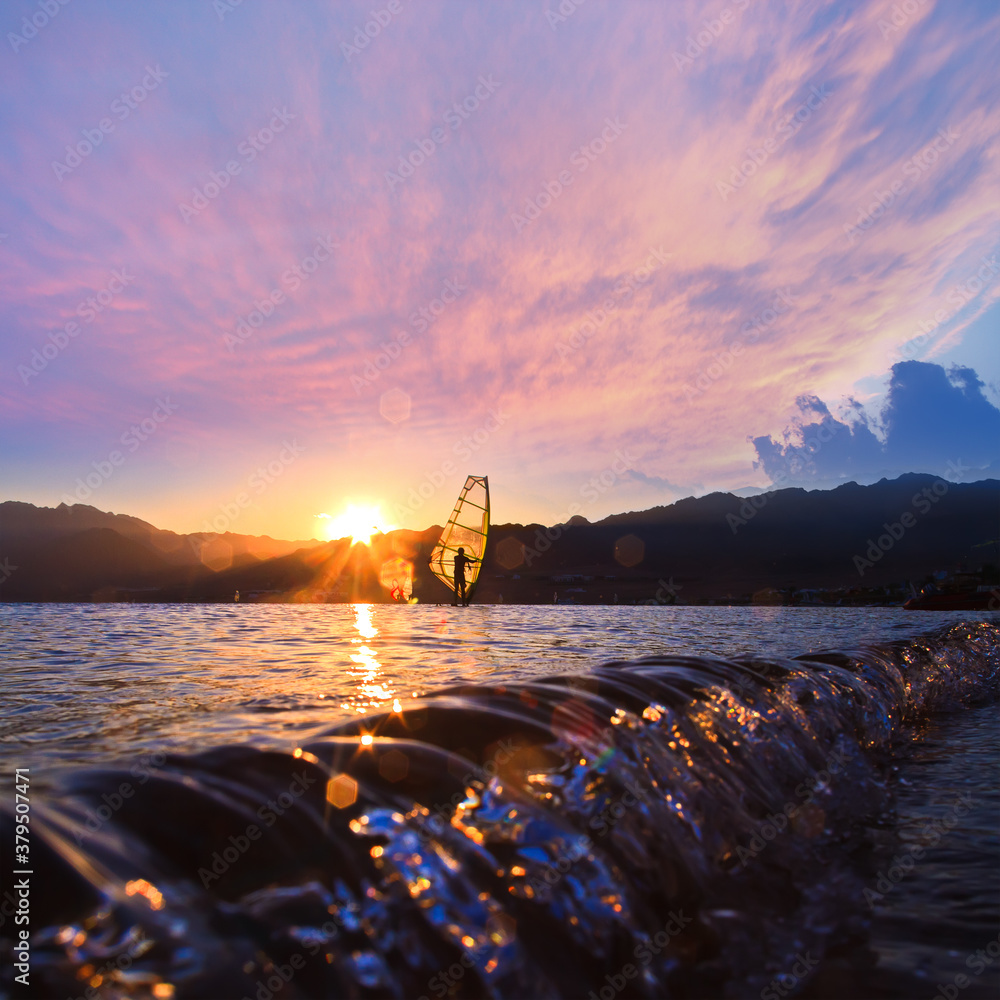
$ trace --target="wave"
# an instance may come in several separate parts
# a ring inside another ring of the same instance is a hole
[[[995,700],[1000,692],[1000,627],[982,622],[949,627],[929,636],[783,659],[664,656],[608,663],[589,672],[495,685],[458,685],[417,700],[404,710],[350,720],[288,754],[235,745],[192,756],[154,754],[116,769],[68,771],[54,792],[32,797],[31,982],[39,996],[246,997],[563,997],[762,996],[778,974],[786,984],[809,979],[821,961],[865,937],[864,875],[851,860],[889,804],[887,759],[894,738],[921,715]],[[15,973],[13,909],[4,905],[0,919],[0,963],[7,989]],[[0,815],[4,842],[14,842],[13,815]]]

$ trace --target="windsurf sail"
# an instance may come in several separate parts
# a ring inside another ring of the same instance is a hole
[[[480,574],[488,535],[490,510],[488,477],[468,476],[454,509],[431,555],[430,566],[432,572],[447,586],[455,592],[454,561],[460,547],[464,549],[465,556],[475,561],[469,563],[465,571],[467,601],[471,601]]]

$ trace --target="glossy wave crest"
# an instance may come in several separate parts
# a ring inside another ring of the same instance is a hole
[[[351,720],[287,755],[235,745],[193,756],[159,756],[120,770],[67,771],[58,792],[32,803],[33,880],[31,962],[36,995],[184,998],[428,997],[649,997],[760,996],[778,972],[807,980],[817,963],[850,947],[865,935],[864,877],[850,859],[887,805],[887,757],[893,737],[923,713],[995,700],[1000,692],[1000,627],[973,622],[926,637],[780,660],[666,656],[610,663],[592,671],[494,686],[457,686],[418,700],[404,710]],[[13,922],[4,916],[0,943],[6,990],[13,974]],[[13,840],[13,818],[2,815],[6,843]]]

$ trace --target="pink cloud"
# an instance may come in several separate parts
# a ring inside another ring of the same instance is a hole
[[[263,436],[301,435],[312,447],[299,466],[325,485],[303,487],[314,506],[339,488],[397,497],[452,455],[463,430],[497,405],[513,414],[473,458],[506,470],[535,498],[510,516],[554,517],[593,467],[627,446],[647,477],[708,487],[741,486],[754,477],[748,435],[779,431],[803,390],[833,399],[880,371],[953,280],[996,244],[997,206],[991,188],[1000,115],[989,95],[984,25],[949,23],[930,8],[884,38],[877,9],[835,13],[820,27],[811,4],[750,6],[682,70],[674,61],[705,16],[699,5],[583,9],[554,31],[537,10],[406,12],[349,63],[339,50],[357,18],[311,9],[296,20],[243,8],[190,51],[167,38],[151,49],[138,13],[106,35],[97,26],[81,27],[86,44],[53,43],[3,71],[20,88],[55,79],[11,119],[15,169],[0,167],[7,190],[2,298],[12,335],[1,353],[10,386],[3,413],[22,427],[37,419],[70,426],[87,442],[98,441],[119,410],[168,390],[187,402],[183,435],[202,464],[211,456],[238,481]],[[141,39],[142,60],[160,60],[171,76],[86,162],[59,183],[47,162],[106,106],[135,61],[120,57]],[[134,271],[136,282],[26,387],[15,369],[122,265]],[[225,338],[273,291],[285,296],[269,318],[230,351]],[[437,130],[447,137],[392,191],[385,175]],[[178,210],[232,161],[241,168],[188,222]],[[351,382],[402,332],[410,343],[362,392]],[[439,297],[445,278],[468,287],[424,330],[409,318]],[[340,246],[296,287],[283,277],[330,234]],[[381,394],[395,387],[413,398],[410,421],[394,427],[378,412]],[[239,145],[268,125],[277,106],[296,116],[249,160]],[[447,112],[491,74],[500,85],[452,129]],[[941,334],[951,345],[997,296],[991,288]],[[859,212],[898,180],[904,187],[871,225],[858,230]],[[628,295],[615,291],[654,251],[671,255]],[[750,335],[743,329],[785,289],[794,303]],[[560,350],[609,300],[616,306],[577,350]],[[635,483],[607,504],[668,501]],[[94,59],[115,69],[66,101]],[[921,169],[940,126],[959,136]],[[278,514],[273,533],[304,534]],[[530,199],[538,217],[520,225]]]

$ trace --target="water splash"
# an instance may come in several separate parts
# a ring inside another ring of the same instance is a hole
[[[32,886],[32,979],[45,996],[77,997],[89,987],[108,997],[419,997],[754,996],[801,957],[837,954],[865,935],[861,876],[848,860],[887,807],[885,759],[895,733],[926,712],[994,700],[1000,692],[1000,628],[982,623],[950,627],[928,637],[780,660],[668,656],[608,664],[588,673],[497,685],[456,686],[387,713],[350,720],[288,755],[237,746],[168,759],[141,784],[114,770],[68,772],[58,793],[33,803],[34,869],[47,874]],[[12,975],[12,924],[0,926],[0,959],[6,983]]]

